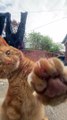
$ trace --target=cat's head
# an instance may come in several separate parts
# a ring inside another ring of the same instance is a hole
[[[21,60],[22,60],[22,57],[23,55],[21,51],[13,47],[8,45],[5,41],[5,40],[0,37],[0,78],[7,78],[10,74],[18,69],[19,69]]]

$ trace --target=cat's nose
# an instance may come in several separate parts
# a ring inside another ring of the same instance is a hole
[[[9,61],[6,61],[7,66],[8,65],[11,64],[11,63],[10,59]]]

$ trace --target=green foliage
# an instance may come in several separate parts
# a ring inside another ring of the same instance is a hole
[[[62,48],[63,50],[63,46],[61,44],[53,43],[53,44],[50,50],[52,52],[56,52],[61,51]]]
[[[27,39],[29,43],[30,47],[30,48],[35,49],[40,49],[41,36],[39,33],[33,33],[35,32],[29,34]]]
[[[60,51],[62,49],[62,45],[61,44],[53,43],[52,39],[48,36],[44,36],[39,33],[33,32],[29,34],[28,35],[26,39],[26,44],[28,41],[28,47],[31,49],[38,49],[45,50],[49,51],[54,52]]]

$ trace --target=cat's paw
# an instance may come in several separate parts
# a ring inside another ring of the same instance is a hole
[[[67,93],[67,82],[64,78],[63,76],[64,68],[64,64],[57,58],[43,59],[43,58],[41,59],[35,63],[34,67],[32,71],[29,75],[28,78],[28,82],[33,88],[36,92],[36,93],[41,95],[45,97],[46,95],[49,99],[50,98],[58,97],[59,96]]]

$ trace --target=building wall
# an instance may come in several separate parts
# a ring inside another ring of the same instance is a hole
[[[36,61],[40,59],[41,58],[46,58],[44,57],[48,58],[52,57],[57,56],[57,54],[49,52],[42,50],[23,50],[23,52],[25,55],[27,57],[33,60],[34,61]]]

